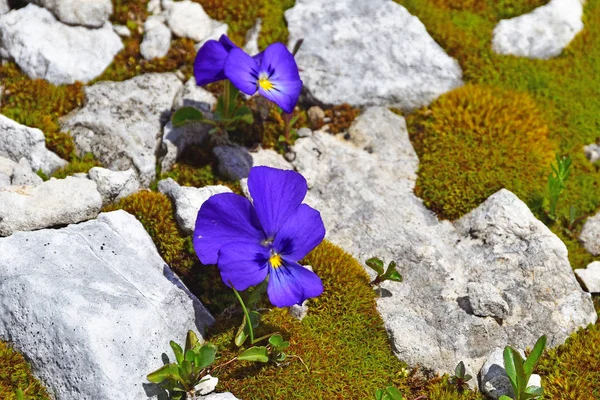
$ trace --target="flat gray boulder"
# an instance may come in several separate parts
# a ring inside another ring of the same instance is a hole
[[[27,186],[11,186],[0,190],[0,236],[8,236],[17,231],[28,231],[76,223],[94,218],[98,215],[102,206],[102,199],[99,193],[95,182],[82,178],[68,177],[64,179],[51,179],[35,187]]]
[[[171,178],[159,181],[158,186],[159,191],[167,196],[173,201],[176,211],[176,219],[181,230],[187,235],[191,235],[194,231],[197,215],[200,208],[205,201],[209,199],[212,195],[220,193],[231,193],[231,190],[225,186],[206,186],[201,188],[181,186]]]
[[[47,9],[53,13],[57,19],[66,24],[71,25],[78,25],[93,28],[101,28],[109,19],[113,11],[112,0],[28,0],[29,2],[34,3]]]
[[[122,170],[135,169],[143,186],[147,187],[156,175],[156,157],[163,125],[170,115],[174,97],[183,84],[174,73],[154,73],[142,75],[122,82],[101,82],[85,88],[86,103],[82,109],[74,111],[61,120],[62,129],[70,132],[74,139],[79,154],[93,153],[104,166],[112,170]]]
[[[49,175],[53,172],[61,167],[65,166],[67,162],[46,148],[44,133],[40,130],[22,125],[0,114],[0,157],[8,158],[14,162],[18,162],[22,157],[27,160],[34,171],[42,170],[45,174]]]
[[[500,21],[493,32],[492,48],[496,53],[538,59],[547,59],[558,56],[584,27],[582,21],[584,0],[552,0],[546,4],[537,8],[529,13],[513,18]]]
[[[0,283],[0,338],[11,343],[28,358],[35,374],[45,383],[56,400],[122,399],[144,400],[157,391],[146,379],[146,375],[162,365],[161,353],[171,354],[168,341],[182,342],[189,329],[204,335],[205,327],[213,322],[213,318],[173,273],[159,255],[150,237],[135,217],[122,210],[99,215],[98,219],[60,229],[18,233],[8,238],[0,239]]]
[[[314,102],[328,104],[348,103],[357,106],[380,105],[397,107],[403,109],[414,109],[428,104],[440,95],[462,85],[462,72],[456,60],[449,57],[427,32],[425,27],[418,18],[412,15],[402,6],[391,0],[297,0],[294,7],[284,12],[290,34],[289,47],[293,46],[298,39],[305,38],[296,58],[304,85]]]
[[[62,23],[48,10],[30,3],[25,7],[0,16],[0,56],[5,59],[14,60],[25,73],[32,79],[45,79],[56,85],[73,83],[79,81],[86,83],[100,75],[111,63],[114,57],[123,47],[120,37],[114,32],[110,23],[106,23],[101,29],[89,29],[78,26],[69,26]]]
[[[457,363],[463,360],[467,369],[477,373],[491,352],[508,344],[521,348],[532,347],[540,335],[547,334],[550,347],[558,345],[580,327],[595,322],[597,317],[589,294],[582,291],[570,267],[565,246],[545,225],[536,219],[524,203],[507,190],[500,190],[475,210],[455,223],[438,220],[413,193],[419,161],[409,140],[404,119],[383,108],[370,108],[358,117],[349,131],[349,141],[321,132],[296,140],[294,168],[306,177],[309,187],[306,202],[321,212],[327,231],[327,238],[345,249],[362,262],[375,255],[387,262],[395,260],[404,282],[382,282],[383,296],[376,301],[395,354],[411,366],[419,365],[440,373],[452,373]],[[495,289],[493,294],[484,296],[480,291],[489,285]]]

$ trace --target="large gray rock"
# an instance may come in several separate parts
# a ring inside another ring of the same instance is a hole
[[[548,59],[559,55],[563,50],[583,28],[582,16],[584,0],[552,0],[548,3],[537,8],[531,12],[514,18],[500,21],[493,32],[492,49],[499,54],[508,54],[523,57],[539,59]]]
[[[159,191],[169,197],[175,205],[177,222],[181,230],[187,235],[193,234],[194,229],[198,212],[203,203],[215,194],[222,193],[231,193],[230,189],[224,186],[208,186],[200,188],[181,186],[171,178],[159,181],[158,186]]]
[[[37,186],[43,183],[43,180],[37,174],[33,172],[31,167],[29,163],[26,158],[21,158],[13,170],[11,177],[11,185],[22,186]]]
[[[55,15],[57,19],[66,24],[71,25],[78,25],[93,28],[101,28],[108,20],[113,11],[112,0],[27,0],[47,9]]]
[[[219,174],[224,178],[229,180],[236,181],[247,177],[251,167],[253,166],[253,160],[247,149],[245,147],[229,145],[222,145],[213,147],[213,153],[217,160],[218,165],[217,166]]]
[[[206,114],[205,117],[210,118],[212,117],[212,109],[217,105],[217,98],[212,93],[200,86],[197,86],[195,78],[192,76],[184,85],[177,94],[174,101],[173,106],[174,109],[178,109],[182,107],[194,107]]]
[[[88,171],[89,178],[97,183],[97,188],[103,200],[103,206],[118,201],[123,198],[135,193],[141,189],[140,183],[137,179],[137,175],[133,169],[131,169],[124,171],[113,171],[99,167],[94,167]]]
[[[160,16],[151,16],[144,22],[144,35],[142,43],[140,45],[140,52],[143,57],[148,60],[164,57],[167,55],[171,45],[171,32],[164,22],[164,18]]]
[[[585,289],[590,293],[600,293],[600,261],[595,261],[587,265],[586,269],[575,269],[575,273],[580,280],[583,284]]]
[[[8,236],[17,231],[27,231],[81,222],[96,217],[100,211],[102,204],[102,199],[95,184],[92,180],[70,177],[64,179],[52,179],[34,187],[11,186],[0,191],[0,236]]]
[[[582,243],[587,251],[594,255],[600,255],[600,213],[599,213],[587,219],[581,231],[579,238]]]
[[[546,226],[535,218],[524,203],[507,190],[500,190],[479,207],[456,223],[438,220],[413,193],[418,160],[409,140],[404,119],[383,108],[371,108],[359,117],[349,131],[350,143],[320,131],[296,141],[294,167],[306,177],[309,187],[306,202],[321,212],[327,231],[327,237],[362,261],[374,256],[396,262],[404,279],[403,283],[383,282],[381,288],[390,295],[379,298],[377,303],[396,355],[412,366],[419,365],[440,373],[452,373],[459,361],[463,361],[469,370],[477,372],[494,349],[510,344],[520,348],[531,347],[542,334],[547,334],[551,347],[560,344],[575,330],[595,321],[597,317],[589,295],[581,290],[569,265],[566,247]],[[498,290],[492,298],[484,298],[476,288],[469,291],[469,284],[484,287],[489,284]],[[480,307],[485,317],[475,316],[471,303]]]
[[[80,155],[91,151],[104,166],[112,170],[126,170],[133,167],[137,172],[142,186],[148,186],[155,177],[156,157],[163,125],[169,116],[175,95],[182,85],[181,81],[172,73],[140,75],[124,82],[101,82],[85,88],[86,102],[85,106],[63,118],[62,123],[63,130],[71,132]]]
[[[0,157],[8,158],[14,162],[18,162],[22,157],[27,160],[34,171],[42,170],[45,174],[49,175],[56,170],[66,165],[68,163],[46,148],[44,133],[40,130],[22,125],[0,114]]]
[[[174,35],[184,38],[189,38],[197,42],[201,42],[215,36],[215,31],[220,33],[227,30],[227,25],[211,19],[206,13],[200,4],[189,0],[184,0],[175,2],[162,2],[166,9],[165,11],[168,25]]]
[[[57,20],[51,12],[32,3],[25,7],[0,16],[0,54],[2,58],[14,60],[25,73],[32,79],[38,78],[45,79],[54,84],[69,84],[79,81],[86,83],[100,75],[110,64],[115,56],[123,47],[120,37],[114,32],[110,23],[106,23],[101,29],[89,29],[82,27],[66,25]]]
[[[182,342],[190,329],[204,335],[205,326],[212,323],[213,319],[203,306],[184,286],[160,257],[150,237],[136,218],[122,210],[100,215],[97,220],[60,229],[18,233],[8,238],[0,239],[0,279],[2,286],[0,297],[0,339],[9,341],[28,358],[35,373],[49,388],[57,400],[127,399],[146,400],[156,388],[147,381],[146,374],[162,366],[161,353],[170,353],[169,341]]]
[[[405,8],[391,0],[297,0],[294,7],[285,12],[290,34],[289,43],[291,47],[298,39],[305,38],[302,46],[296,56],[304,86],[316,102],[328,104],[349,103],[356,106],[373,105],[384,105],[407,109],[412,109],[428,104],[440,95],[462,85],[462,72],[457,62],[446,54],[427,32],[425,27],[417,17],[411,15]]]

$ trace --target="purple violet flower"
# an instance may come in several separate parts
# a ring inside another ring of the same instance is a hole
[[[302,303],[305,299],[319,296],[324,290],[319,276],[297,263],[324,239],[325,229],[319,212],[302,203],[307,191],[307,182],[299,173],[267,167],[253,167],[248,178],[248,187],[253,203],[244,197],[233,193],[215,194],[201,206],[198,214],[193,239],[194,249],[203,264],[217,264],[225,284],[240,291],[260,283],[268,276],[267,294],[272,304],[278,307],[284,307]]]
[[[225,35],[222,35],[218,41],[214,40],[207,41],[199,50],[195,59],[194,66],[194,73],[196,80],[196,84],[200,86],[221,80],[226,79],[224,72],[224,67],[225,61],[231,50],[238,47]]]
[[[262,55],[251,57],[239,48],[231,50],[225,61],[224,72],[226,77],[241,91],[251,96],[258,90],[259,94],[278,105],[287,113],[292,112],[298,100],[302,87],[302,82],[299,76],[298,68],[293,55],[282,43],[273,43],[266,48]]]

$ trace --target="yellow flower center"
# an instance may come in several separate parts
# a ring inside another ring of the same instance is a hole
[[[269,261],[272,267],[275,268],[279,268],[282,264],[282,260],[280,255],[276,253],[275,252],[269,259]]]
[[[274,87],[273,83],[269,81],[268,77],[264,76],[261,76],[258,81],[259,86],[263,89],[263,90],[268,91],[272,90]]]

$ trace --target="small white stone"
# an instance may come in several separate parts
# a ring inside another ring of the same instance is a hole
[[[147,60],[151,60],[157,58],[161,58],[167,55],[171,45],[171,32],[164,22],[162,17],[158,16],[150,16],[144,24],[144,36],[140,48],[141,55]]]
[[[202,382],[195,386],[196,393],[202,396],[208,395],[214,391],[218,383],[219,379],[208,374],[202,378]]]
[[[127,38],[131,36],[131,33],[128,27],[123,25],[113,25],[113,29],[120,37]]]
[[[600,261],[595,261],[587,265],[586,269],[575,269],[574,271],[580,280],[584,285],[585,289],[590,293],[600,293]]]
[[[584,146],[584,152],[586,156],[591,163],[594,163],[600,159],[600,145],[596,143],[593,143],[588,145]]]

